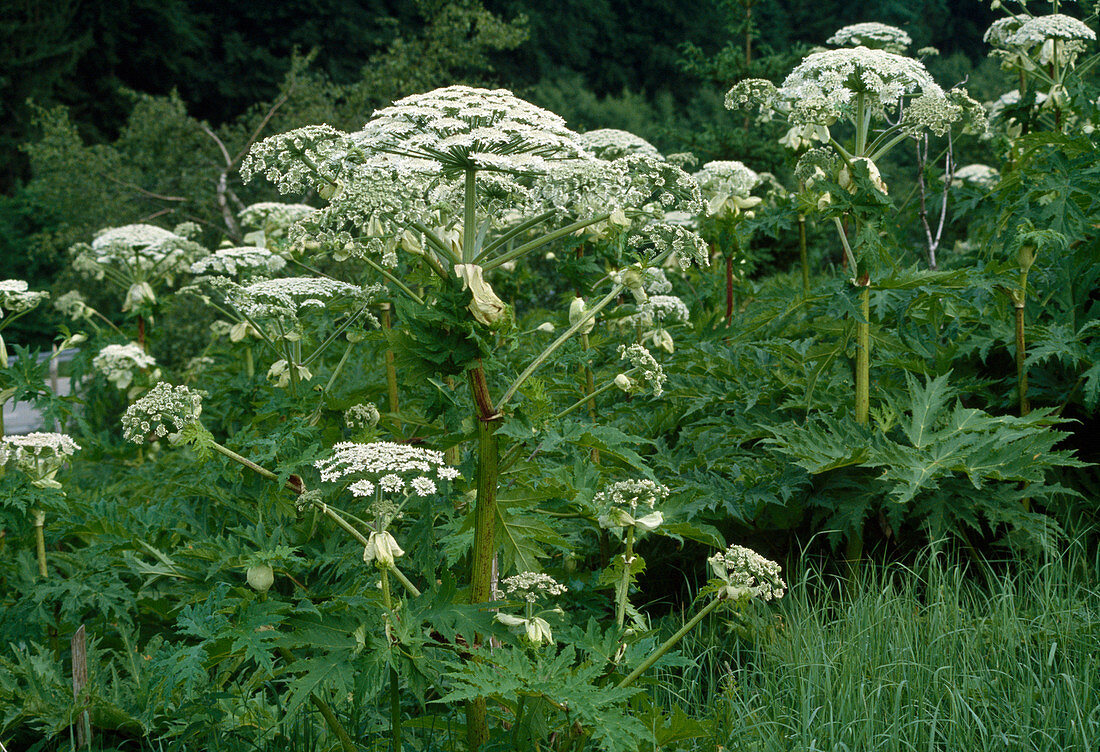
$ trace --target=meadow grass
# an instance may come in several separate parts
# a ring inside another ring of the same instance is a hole
[[[747,626],[717,618],[683,645],[683,652],[697,661],[697,669],[658,676],[667,703],[675,702],[696,715],[708,708],[710,733],[695,742],[698,749],[755,750],[949,751],[1034,750],[1097,752],[1100,743],[1100,565],[1077,550],[1056,561],[986,567],[979,578],[933,556],[917,566],[866,567],[857,586],[845,595],[831,578],[813,569],[793,578],[789,595],[775,607],[748,618]]]

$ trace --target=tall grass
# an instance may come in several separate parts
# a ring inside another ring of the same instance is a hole
[[[761,615],[751,632],[717,619],[682,650],[699,661],[697,671],[660,677],[668,699],[695,713],[710,707],[709,738],[695,742],[698,749],[757,750],[947,751],[1032,750],[1098,752],[1100,742],[1100,566],[1078,554],[1052,562],[984,576],[984,583],[933,557],[915,569],[899,566],[867,567],[854,594],[837,597],[835,584],[819,572],[805,572],[770,617]]]

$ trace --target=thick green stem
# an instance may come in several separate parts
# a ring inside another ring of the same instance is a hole
[[[598,313],[618,296],[625,287],[621,284],[615,284],[609,293],[574,324],[553,342],[531,362],[509,387],[496,407],[496,412],[500,412],[527,378],[537,370],[547,358],[569,339],[576,332],[587,325]]]
[[[574,233],[578,230],[608,219],[611,214],[602,214],[589,219],[579,221],[561,228],[522,245],[485,263],[482,268],[487,271],[497,267],[504,263],[516,259],[553,241]]]
[[[809,269],[807,243],[806,224],[806,219],[804,214],[798,214],[799,244],[800,260],[801,266],[802,286],[804,295],[808,294],[809,286]]]
[[[621,689],[630,685],[689,633],[707,615],[721,603],[721,599],[716,598],[704,607],[678,631],[663,644],[641,664],[637,667],[626,677],[618,683],[617,688]]]
[[[492,575],[495,552],[495,526],[497,514],[497,489],[499,472],[498,439],[496,432],[501,422],[501,416],[493,407],[483,368],[480,364],[469,372],[470,385],[476,407],[478,446],[474,541],[471,562],[470,603],[475,604],[492,601]],[[474,752],[488,741],[487,703],[485,698],[477,698],[466,704],[468,747]]]
[[[484,373],[480,366],[470,372],[471,388],[474,392],[478,410],[476,417],[478,438],[477,479],[477,492],[475,514],[475,532],[471,574],[471,603],[482,603],[492,600],[491,576],[493,559],[496,552],[494,543],[497,512],[496,502],[499,467],[497,430],[501,421],[499,414],[491,411],[491,402],[488,398]],[[486,405],[490,406],[490,411],[485,410]]]
[[[1014,301],[1015,325],[1015,340],[1016,346],[1015,359],[1017,375],[1018,400],[1020,415],[1025,417],[1031,411],[1028,396],[1028,377],[1026,363],[1025,316],[1025,304],[1024,300]]]
[[[861,425],[868,424],[869,412],[870,320],[870,290],[869,281],[865,278],[860,281],[859,297],[860,301],[860,319],[857,323],[857,345],[855,383],[855,421]]]
[[[35,531],[36,549],[39,574],[42,579],[48,579],[48,572],[44,536],[44,525],[45,515],[44,511],[35,509],[32,513]]]
[[[857,322],[857,345],[855,382],[855,421],[865,427],[869,421],[870,312],[870,290],[869,281],[865,276],[860,282],[860,312],[861,320]],[[845,554],[848,569],[849,583],[852,587],[858,582],[860,564],[862,560],[864,543],[862,524],[849,532]]]
[[[390,692],[391,752],[401,752],[401,738],[402,734],[401,727],[402,717],[400,701],[400,681],[398,673],[391,660],[391,664],[389,668]],[[384,605],[391,616],[393,610],[393,601],[390,588],[389,575],[389,567],[383,567],[381,574],[381,587]],[[387,621],[387,637],[389,637],[389,625]]]
[[[391,347],[387,347],[384,357],[385,362],[389,412],[396,417],[399,411],[399,398],[397,377],[395,363],[395,355]],[[392,328],[391,307],[389,303],[383,303],[381,312],[382,326],[388,336]],[[400,427],[399,421],[396,427]]]
[[[724,320],[727,327],[729,327],[732,319],[733,309],[734,290],[733,269],[733,260],[732,253],[727,253],[725,260],[725,281],[726,307]]]
[[[476,218],[476,171],[468,168],[465,172],[464,189],[464,217],[462,259],[465,263],[475,258]]]
[[[623,555],[623,573],[618,587],[617,598],[616,622],[618,629],[622,630],[625,619],[625,613],[629,592],[631,569],[633,558],[633,547],[635,530],[633,524],[626,529],[626,543]]]

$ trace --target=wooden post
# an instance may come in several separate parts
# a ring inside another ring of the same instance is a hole
[[[92,738],[89,712],[85,709],[79,710],[82,703],[80,695],[87,682],[87,661],[85,628],[82,624],[74,634],[71,640],[72,668],[72,677],[74,704],[81,703],[78,707],[77,728],[77,747],[91,747]]]

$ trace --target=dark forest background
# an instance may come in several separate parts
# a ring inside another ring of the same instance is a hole
[[[553,3],[530,0],[241,0],[2,0],[0,19],[0,278],[20,277],[39,287],[53,284],[67,246],[112,223],[197,221],[214,232],[233,234],[219,220],[212,190],[222,171],[236,177],[235,164],[227,164],[218,142],[235,156],[254,134],[264,135],[316,121],[355,130],[375,108],[398,97],[457,82],[502,86],[565,117],[576,130],[611,127],[633,130],[666,151],[693,151],[700,160],[740,158],[758,169],[783,170],[774,134],[735,117],[721,107],[724,92],[747,74],[780,80],[801,55],[845,24],[873,20],[900,26],[914,38],[914,49],[931,45],[940,51],[927,65],[946,86],[966,78],[976,97],[1004,89],[980,39],[993,13],[977,0],[557,0]],[[254,201],[263,187],[241,188]]]

